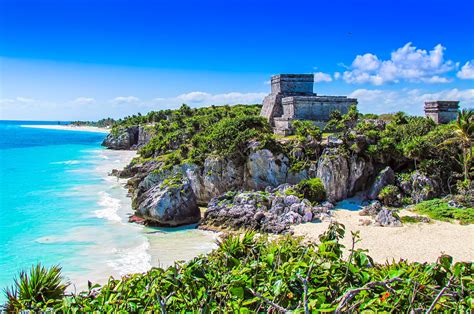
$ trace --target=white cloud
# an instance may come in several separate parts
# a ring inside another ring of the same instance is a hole
[[[109,102],[111,102],[115,104],[135,104],[139,103],[140,99],[138,97],[132,96],[118,96],[120,97],[116,97]]]
[[[455,88],[443,90],[436,92],[424,92],[418,89],[387,90],[375,89],[358,89],[353,91],[348,97],[358,98],[358,106],[360,111],[364,113],[388,113],[402,111],[412,114],[423,115],[424,102],[430,100],[459,100],[462,107],[471,107],[474,102],[474,89],[470,89],[460,90]]]
[[[6,98],[0,99],[0,104],[4,105],[13,104],[20,104],[31,103],[35,102],[35,99],[26,97],[24,97],[18,96],[20,97],[10,98]]]
[[[74,104],[83,105],[93,104],[97,102],[96,101],[94,98],[84,97],[78,97],[72,101]]]
[[[317,82],[331,82],[332,80],[332,79],[331,75],[323,72],[317,72],[315,73],[314,74],[314,81]]]
[[[464,64],[459,72],[457,72],[457,77],[461,79],[474,79],[474,60],[470,60],[472,61],[469,61]]]
[[[444,62],[444,52],[445,48],[440,44],[436,45],[430,52],[422,49],[418,49],[409,42],[402,47],[391,53],[391,60],[381,60],[375,54],[369,53],[356,56],[348,70],[343,72],[342,77],[348,83],[368,83],[379,86],[388,83],[397,83],[401,81],[435,83],[446,83],[451,80],[441,75],[456,69],[457,65],[449,60]]]

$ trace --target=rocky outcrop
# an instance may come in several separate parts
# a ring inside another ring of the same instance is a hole
[[[267,192],[228,192],[214,198],[209,202],[208,207],[200,224],[201,228],[207,228],[212,227],[237,229],[244,228],[279,234],[280,233],[289,233],[291,225],[312,221],[329,215],[329,211],[328,207],[320,206],[312,206],[308,200],[300,198],[294,195],[287,195],[287,191],[290,185],[286,184],[273,189],[267,189]]]
[[[102,143],[101,145],[111,149],[120,150],[130,150],[133,146],[137,144],[139,135],[139,126],[130,126],[132,127],[123,128],[117,131],[112,131],[114,132],[109,133]]]
[[[138,205],[136,209],[136,215],[145,219],[150,224],[164,226],[175,226],[196,223],[200,220],[200,212],[196,202],[196,198],[188,180],[180,178],[172,182],[164,181],[161,185],[156,185],[149,189],[139,197]]]
[[[367,187],[367,183],[373,175],[374,170],[371,162],[363,158],[356,155],[348,156],[338,148],[334,147],[335,148],[326,148],[319,159],[317,167],[316,176],[322,180],[329,200],[335,202],[346,198],[353,195],[357,192],[363,190]]]
[[[132,127],[123,128],[119,130],[115,130],[107,135],[107,136],[102,143],[102,145],[110,149],[120,150],[124,150],[137,149],[150,141],[153,135],[145,129],[147,128],[140,126],[130,126]]]
[[[421,173],[416,171],[407,178],[399,182],[399,185],[403,193],[410,196],[414,203],[418,203],[427,200],[437,197],[440,193],[440,189],[439,185],[436,181]]]
[[[386,227],[399,227],[402,225],[400,220],[398,216],[392,211],[386,208],[382,208],[379,212],[375,218],[375,221],[376,225]]]
[[[277,154],[272,153],[269,149],[262,149],[260,150],[255,150],[250,153],[246,161],[245,166],[244,178],[243,179],[245,188],[248,189],[263,190],[268,186],[275,187],[284,183],[295,184],[307,177],[307,173],[304,171],[293,173],[290,169],[291,166],[288,157],[281,153]]]
[[[387,167],[380,171],[380,172],[371,187],[367,195],[368,198],[373,200],[377,198],[380,192],[385,186],[394,184],[395,182],[395,174],[393,170],[389,167]]]
[[[139,125],[138,132],[138,137],[136,145],[137,149],[138,148],[148,143],[151,139],[153,135],[152,134],[146,127],[140,126]]]

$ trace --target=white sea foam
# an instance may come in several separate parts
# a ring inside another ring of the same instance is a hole
[[[80,164],[80,161],[78,160],[69,160],[65,161],[52,162],[49,164],[62,164],[71,165]]]
[[[151,267],[151,257],[148,251],[150,246],[148,241],[146,239],[143,243],[135,247],[124,249],[118,249],[117,253],[120,257],[110,260],[107,264],[111,267],[115,269],[120,275],[123,275],[140,272],[144,272],[148,271]]]
[[[121,200],[111,197],[108,193],[104,191],[99,192],[100,199],[98,203],[102,208],[102,209],[94,211],[94,214],[99,218],[103,218],[108,220],[113,221],[121,222],[122,220],[118,214],[118,210],[120,209],[121,204]]]

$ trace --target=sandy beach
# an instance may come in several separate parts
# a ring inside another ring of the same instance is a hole
[[[428,223],[405,224],[401,227],[382,227],[371,225],[363,226],[360,221],[369,217],[360,216],[357,210],[340,209],[334,211],[334,219],[346,226],[346,236],[342,242],[346,247],[346,254],[351,245],[351,231],[360,231],[361,242],[357,243],[356,248],[369,249],[369,254],[376,262],[383,263],[389,261],[403,259],[421,262],[435,262],[441,254],[449,254],[457,261],[474,261],[474,225],[462,225],[454,223],[435,221]],[[294,227],[295,235],[302,236],[308,239],[317,241],[320,234],[327,230],[330,222],[300,224]],[[414,215],[411,211],[402,210],[399,216]]]
[[[92,132],[109,133],[111,129],[97,127],[89,126],[85,126],[65,125],[21,125],[21,127],[34,128],[46,129],[63,130],[73,131]]]

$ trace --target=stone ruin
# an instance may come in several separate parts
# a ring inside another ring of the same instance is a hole
[[[459,107],[459,101],[429,101],[425,103],[424,109],[426,117],[433,119],[435,123],[440,124],[448,123],[451,121],[456,120]]]
[[[337,110],[342,114],[346,114],[351,105],[357,105],[357,99],[349,98],[345,96],[320,96],[313,92],[314,74],[281,74],[272,76],[271,81],[271,93],[264,98],[261,116],[266,117],[273,128],[276,134],[284,135],[288,135],[292,134],[291,120],[309,120],[321,128],[329,121],[331,112]]]

